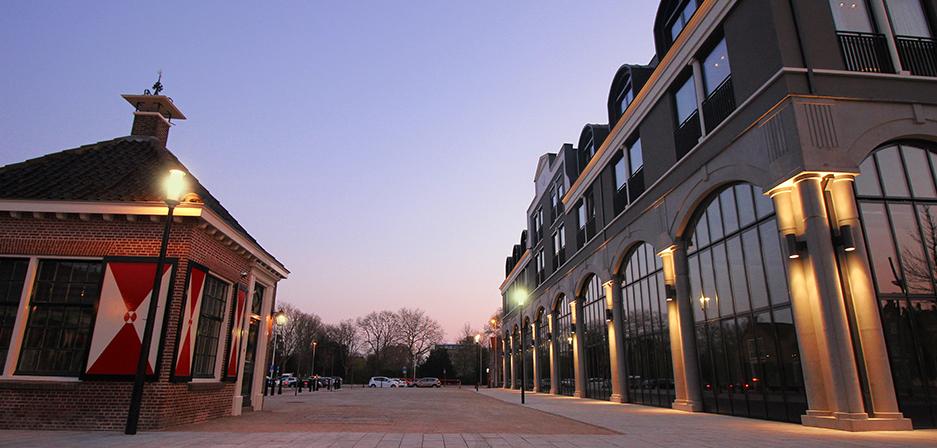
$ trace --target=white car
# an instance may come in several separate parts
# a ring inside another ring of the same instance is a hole
[[[386,377],[373,377],[369,380],[368,387],[371,388],[387,388],[385,387],[394,388],[401,387],[400,383],[397,380]]]

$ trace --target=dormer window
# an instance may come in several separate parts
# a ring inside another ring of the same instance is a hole
[[[591,158],[595,155],[595,148],[594,141],[591,137],[590,139],[583,149],[584,151],[587,155],[587,161],[592,159]]]
[[[698,0],[688,0],[681,10],[676,14],[673,22],[670,27],[672,41],[675,41],[697,9],[698,5]]]
[[[633,91],[630,83],[627,83],[618,94],[617,100],[619,117],[624,114],[628,107],[634,99]]]

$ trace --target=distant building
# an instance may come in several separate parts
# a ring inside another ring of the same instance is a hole
[[[608,125],[586,124],[576,146],[568,144],[540,159],[535,173],[535,197],[527,211],[530,227],[508,259],[504,283],[501,368],[505,387],[526,387],[538,392],[783,421],[854,431],[937,427],[937,279],[934,249],[937,233],[937,4],[934,0],[717,0],[662,0],[653,26],[657,54],[648,65],[624,65],[613,77],[607,103]]]
[[[184,170],[191,191],[177,208],[168,248],[169,265],[164,272],[142,409],[140,429],[153,429],[240,413],[243,407],[261,409],[263,402],[262,387],[277,283],[288,275],[287,269],[262,247],[166,147],[171,120],[186,118],[167,96],[156,95],[124,95],[135,108],[132,134],[0,167],[0,419],[0,428],[43,429],[123,429],[126,418],[167,208],[163,201],[162,181],[170,169]]]

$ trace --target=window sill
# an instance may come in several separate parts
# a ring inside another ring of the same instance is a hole
[[[211,391],[220,390],[224,387],[225,383],[212,379],[206,379],[206,381],[201,381],[188,383],[188,391]]]
[[[80,382],[77,378],[56,378],[47,377],[40,379],[36,379],[4,378],[0,379],[0,390],[31,390],[54,391],[69,391],[78,389]]]

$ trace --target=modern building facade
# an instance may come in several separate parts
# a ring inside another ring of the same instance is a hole
[[[648,65],[623,65],[613,78],[608,98],[608,125],[586,124],[577,143],[541,157],[537,167],[527,237],[513,250],[503,285],[502,365],[505,387],[528,385],[538,392],[775,420],[854,431],[937,427],[937,208],[937,0],[663,0],[654,23],[656,55]]]
[[[170,121],[186,118],[167,96],[157,95],[124,95],[135,108],[132,135],[87,145],[0,168],[0,428],[37,429],[124,429],[145,323],[148,318],[167,210],[161,182],[171,169],[187,173],[187,193],[176,207],[152,333],[139,426],[144,430],[200,421],[262,407],[264,377],[277,283],[288,275],[287,269],[260,245],[166,147]]]

